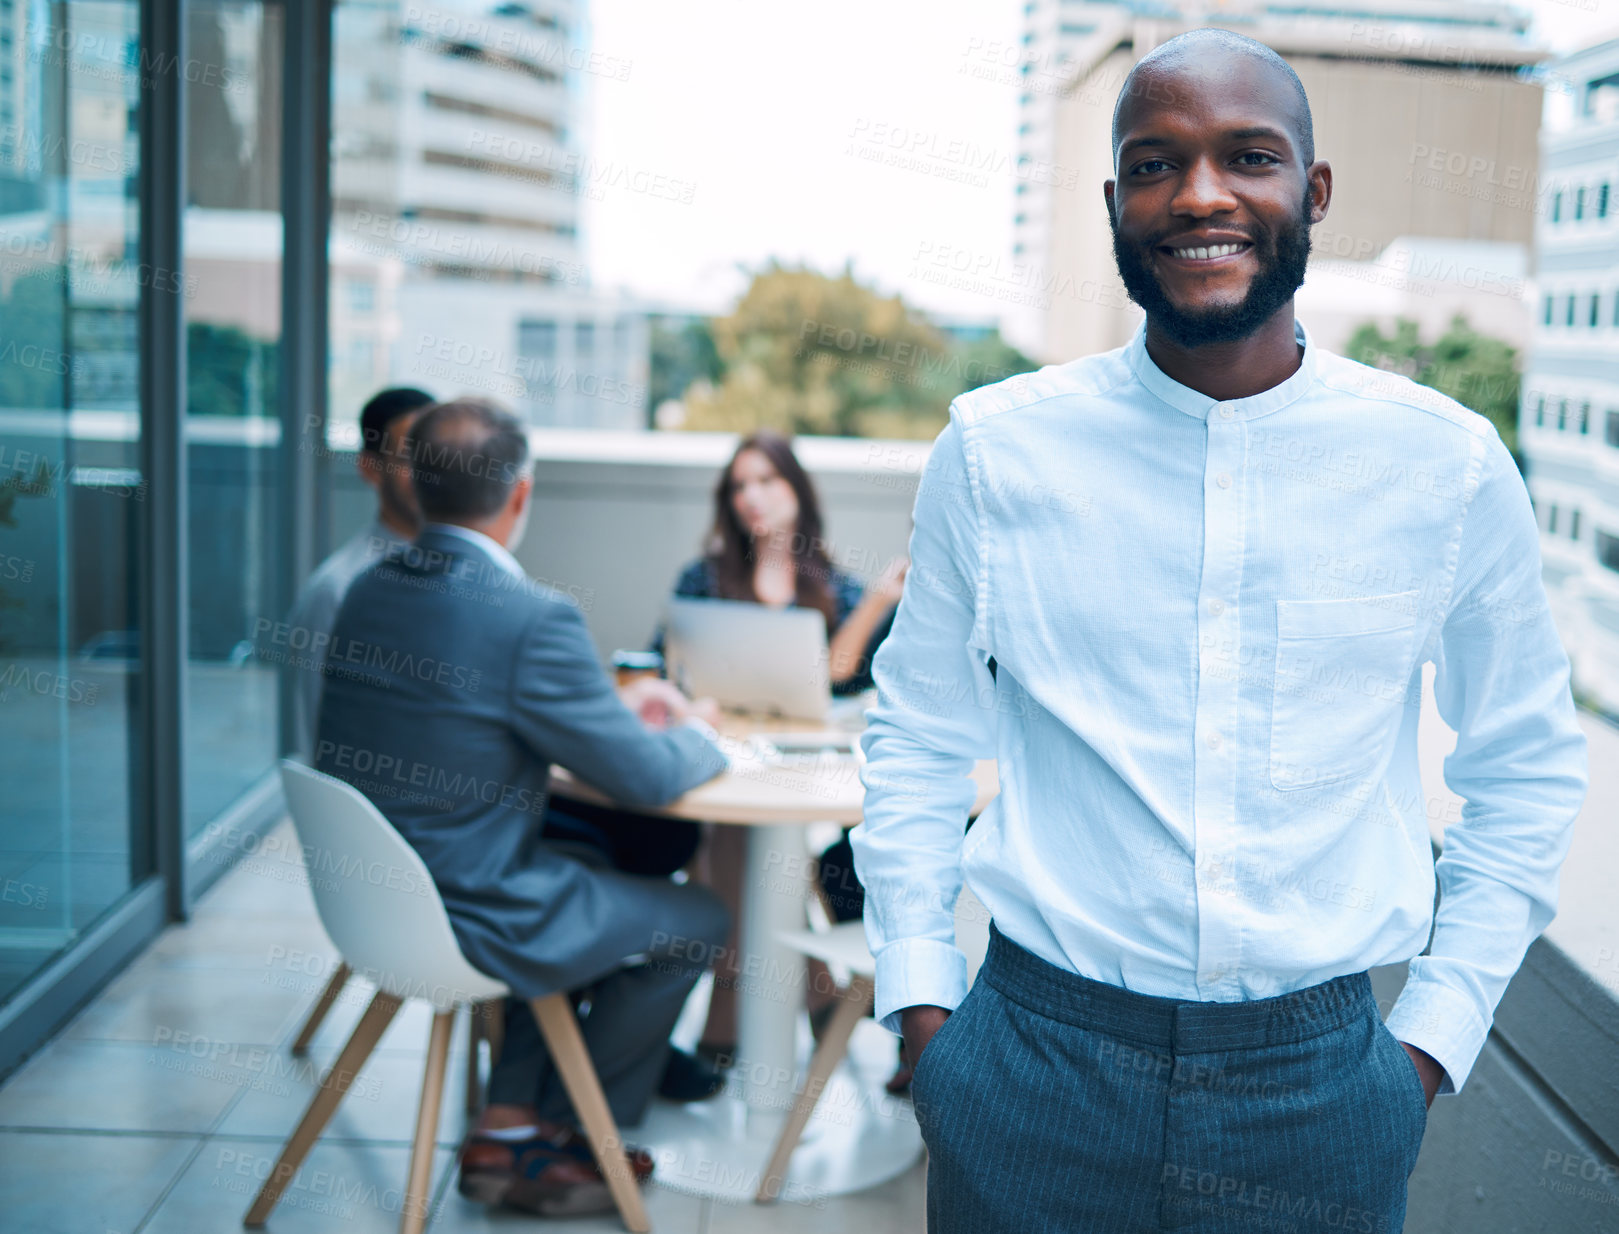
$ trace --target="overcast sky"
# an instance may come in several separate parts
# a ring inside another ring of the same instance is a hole
[[[599,180],[585,204],[586,244],[597,285],[705,311],[726,310],[745,283],[738,266],[756,267],[772,256],[834,270],[852,259],[857,273],[935,312],[984,317],[984,297],[939,288],[911,275],[919,256],[948,246],[1010,260],[1013,181],[1009,174],[988,175],[984,184],[952,182],[933,173],[951,168],[949,156],[932,158],[927,172],[862,159],[902,129],[906,140],[942,151],[957,140],[1009,167],[1015,157],[1021,0],[822,0],[818,5],[779,5],[766,0],[589,0],[598,71],[591,75],[590,148]],[[1578,46],[1602,30],[1619,34],[1619,0],[1530,0],[1540,37],[1556,51]],[[1013,67],[996,74],[993,63],[1003,52]],[[991,76],[969,75],[969,67],[988,66]]]

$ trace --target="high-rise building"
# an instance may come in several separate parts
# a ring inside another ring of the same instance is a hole
[[[418,5],[399,0],[357,0],[336,9],[337,94],[334,100],[331,335],[333,415],[349,418],[379,384],[410,381],[442,395],[480,393],[502,398],[534,424],[631,429],[647,426],[645,311],[592,294],[579,238],[581,205],[611,173],[590,157],[581,136],[587,77],[613,74],[615,63],[590,49],[582,0]]]
[[[337,54],[344,67],[334,107],[333,231],[374,237],[381,221],[383,238],[421,274],[543,285],[579,280],[578,215],[583,154],[576,143],[577,89],[570,81],[570,49],[577,45],[581,16],[572,0],[475,7],[408,5],[401,0],[364,0],[339,6],[336,17]]]
[[[1127,340],[1140,316],[1116,278],[1100,183],[1112,174],[1109,133],[1115,100],[1130,68],[1148,51],[1187,29],[1209,25],[1230,28],[1272,46],[1294,66],[1311,98],[1318,153],[1335,167],[1335,193],[1330,215],[1312,234],[1319,259],[1371,263],[1399,239],[1408,249],[1426,239],[1528,247],[1533,229],[1533,187],[1541,89],[1528,72],[1546,56],[1526,40],[1524,13],[1500,2],[1440,3],[1436,0],[1234,0],[1216,5],[1143,0],[1121,5],[1072,0],[1027,0],[1012,255],[1047,293],[1007,325],[1011,341],[1042,359],[1059,360],[1109,349]],[[1516,260],[1496,247],[1469,256],[1454,281],[1509,280]]]
[[[1619,42],[1619,38],[1586,48],[1551,66],[1541,141],[1540,195],[1543,206],[1536,223],[1536,304],[1533,347],[1524,375],[1519,438],[1540,528],[1544,575],[1553,611],[1573,663],[1576,688],[1609,712],[1619,712]]]

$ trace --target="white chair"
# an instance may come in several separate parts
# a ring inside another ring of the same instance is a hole
[[[868,948],[862,921],[851,921],[822,930],[793,931],[779,936],[783,942],[808,958],[817,959],[835,971],[841,969],[851,974],[849,982],[837,990],[838,1004],[812,1056],[808,1073],[761,1178],[754,1202],[771,1204],[778,1196],[791,1157],[835,1068],[842,1061],[856,1025],[873,1007],[875,963]],[[966,957],[969,987],[983,962],[989,942],[989,913],[964,885],[955,908],[956,943]]]
[[[434,1008],[426,1066],[401,1217],[400,1234],[420,1234],[428,1215],[431,1168],[453,1016],[457,1008],[504,997],[508,987],[473,968],[461,953],[442,902],[420,857],[364,795],[348,785],[288,759],[280,766],[288,808],[306,855],[313,854],[320,868],[311,872],[310,884],[322,923],[347,968],[376,984],[375,995],[286,1145],[244,1220],[246,1227],[261,1228],[405,999],[420,996]],[[567,994],[557,993],[531,1002],[546,1044],[626,1227],[635,1234],[651,1231],[643,1202]]]

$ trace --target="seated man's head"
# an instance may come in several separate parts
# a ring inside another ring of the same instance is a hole
[[[491,400],[466,396],[438,404],[419,417],[412,429],[408,448],[414,492],[425,521],[456,524],[477,530],[514,549],[526,526],[532,484],[527,437],[520,420]]]
[[[1126,80],[1115,110],[1112,132],[1115,175],[1104,187],[1117,264],[1128,293],[1147,313],[1149,330],[1186,349],[1248,338],[1286,308],[1303,280],[1310,247],[1309,227],[1326,215],[1333,181],[1328,163],[1316,160],[1310,106],[1297,75],[1273,50],[1248,37],[1221,29],[1198,29],[1169,40],[1138,61]]]
[[[420,517],[410,480],[409,466],[403,455],[404,443],[414,421],[423,409],[435,403],[433,397],[420,389],[403,387],[386,389],[375,395],[361,411],[361,447],[356,463],[362,477],[378,494],[378,518],[400,535],[413,536],[419,528]]]

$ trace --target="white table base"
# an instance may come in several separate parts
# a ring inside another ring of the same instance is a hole
[[[882,1086],[897,1064],[895,1037],[869,1020],[858,1027],[847,1057],[831,1078],[793,1156],[777,1202],[815,1205],[827,1197],[871,1188],[903,1173],[917,1162],[924,1148],[909,1101],[889,1096]],[[725,1093],[709,1101],[680,1106],[656,1100],[640,1126],[626,1131],[626,1139],[651,1151],[656,1163],[654,1181],[667,1188],[736,1203],[751,1203],[805,1067],[799,1066],[780,1109],[750,1106],[743,1094],[755,1086],[735,1075]]]
[[[781,943],[780,934],[804,930],[806,897],[810,894],[803,825],[790,824],[748,827],[739,939],[737,1076],[742,1080],[742,1098],[750,1105],[765,1110],[788,1110],[797,1066],[797,1026],[805,1005],[807,963],[802,955]]]
[[[803,824],[749,826],[739,935],[738,1050],[726,1091],[710,1101],[681,1106],[656,1100],[640,1126],[626,1131],[626,1139],[653,1152],[659,1185],[730,1202],[751,1202],[807,1068],[812,1046],[805,1008],[807,962],[802,954],[780,943],[780,934],[804,929],[809,866]],[[817,1203],[822,1197],[867,1189],[902,1174],[918,1160],[924,1147],[909,1101],[888,1096],[883,1086],[897,1066],[896,1038],[868,1019],[858,1026],[844,1061],[829,1082],[791,1160],[777,1202]],[[701,1010],[694,998],[674,1036],[683,1045],[695,1040]]]

